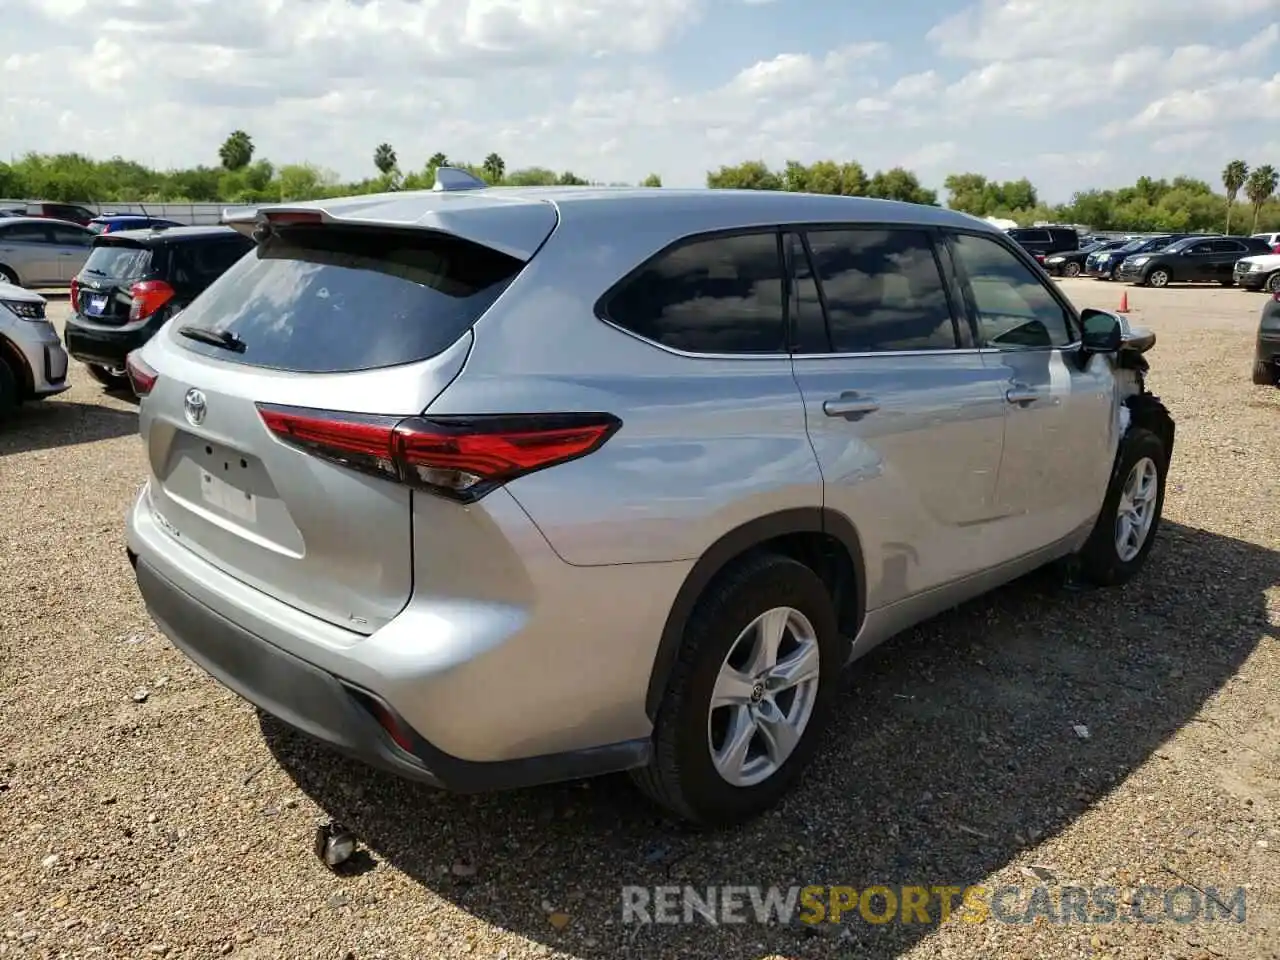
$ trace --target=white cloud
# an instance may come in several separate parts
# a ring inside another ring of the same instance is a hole
[[[1256,121],[1277,117],[1280,0],[1214,0],[1208,21],[1203,0],[1162,0],[1156,17],[1146,0],[1073,0],[1068,18],[1048,0],[986,0],[899,44],[896,52],[877,40],[900,32],[903,21],[892,8],[876,19],[843,17],[837,0],[815,0],[830,16],[803,17],[773,0],[151,0],[0,0],[0,140],[10,152],[75,150],[98,156],[119,152],[159,167],[216,163],[217,146],[232,128],[250,131],[261,155],[279,164],[308,160],[352,178],[371,175],[373,146],[390,140],[406,169],[419,169],[435,151],[473,162],[496,150],[511,167],[543,165],[606,180],[637,180],[654,170],[671,186],[699,183],[707,169],[756,157],[770,162],[857,159],[871,170],[901,164],[916,168],[932,186],[957,169],[1032,180],[1051,198],[1139,173],[1212,175],[1226,153],[1255,157]],[[1117,138],[1131,131],[1149,135],[1104,152],[1093,136]]]
[[[1133,119],[1131,127],[1139,129],[1168,129],[1219,125],[1237,120],[1272,121],[1280,119],[1280,71],[1268,79],[1250,78],[1228,80],[1202,88],[1176,90],[1168,95],[1152,101]]]
[[[1073,0],[1067,5],[1040,0],[982,0],[934,26],[926,36],[943,54],[979,60],[1002,60],[1013,51],[1021,58],[1063,58],[1121,52],[1137,39],[1150,43],[1187,37],[1203,31],[1206,26],[1280,13],[1280,0],[1163,0],[1158,5],[1144,0]]]

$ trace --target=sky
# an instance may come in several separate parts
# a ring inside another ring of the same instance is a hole
[[[1280,0],[900,0],[883,4],[860,0],[0,0],[0,158],[33,151],[120,155],[162,168],[217,163],[217,147],[233,128],[249,131],[259,152],[277,164],[310,161],[350,179],[373,175],[373,148],[390,141],[404,170],[420,169],[433,152],[476,163],[495,150],[511,169],[537,164],[601,181],[635,182],[656,171],[667,186],[701,186],[709,169],[746,160],[859,160],[869,171],[904,164],[934,188],[951,172],[976,172],[1003,180],[1028,176],[1049,202],[1066,201],[1075,190],[1124,185],[1141,176],[1193,175],[1217,184],[1226,160],[1280,164]]]

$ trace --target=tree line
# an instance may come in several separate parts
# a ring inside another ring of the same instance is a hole
[[[439,166],[462,167],[490,184],[514,186],[585,185],[598,184],[573,172],[537,167],[510,169],[500,155],[492,152],[479,163],[458,160],[438,151],[417,169],[404,169],[392,144],[379,143],[373,151],[370,177],[347,183],[331,171],[309,163],[277,165],[257,156],[251,135],[239,129],[228,136],[217,152],[218,163],[162,172],[119,157],[103,161],[76,154],[29,154],[9,164],[0,163],[0,198],[78,202],[205,202],[252,203],[430,188]],[[1181,176],[1171,180],[1142,177],[1126,188],[1080,190],[1065,204],[1046,204],[1029,178],[1001,182],[976,173],[954,173],[944,179],[948,207],[978,216],[1004,218],[1026,226],[1038,222],[1077,223],[1102,231],[1243,231],[1280,230],[1280,175],[1270,163],[1253,167],[1239,159],[1228,162],[1221,174],[1221,193],[1207,181]],[[753,160],[707,172],[707,187],[791,191],[883,198],[939,206],[938,191],[922,186],[916,174],[900,166],[869,173],[858,161],[820,160],[807,165],[792,160],[775,170],[762,161]],[[651,173],[640,186],[662,187],[661,177]]]

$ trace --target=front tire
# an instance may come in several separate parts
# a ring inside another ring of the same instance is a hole
[[[0,265],[0,282],[8,283],[17,286],[21,286],[17,274],[10,268]]]
[[[1276,386],[1280,381],[1275,366],[1264,361],[1258,360],[1253,364],[1252,379],[1253,384],[1257,385]]]
[[[1074,262],[1068,262],[1063,266],[1062,271],[1063,275],[1068,278],[1075,278],[1079,276],[1081,272],[1081,265]]]
[[[822,580],[809,567],[782,555],[763,553],[746,558],[721,574],[700,599],[685,630],[682,646],[655,723],[653,755],[649,765],[631,773],[639,788],[669,813],[698,827],[723,826],[754,818],[776,804],[792,786],[812,758],[825,727],[846,654],[831,596]]]
[[[115,371],[105,366],[97,364],[87,364],[86,366],[90,374],[96,381],[109,390],[116,391],[131,390],[131,385],[127,373]]]
[[[1277,271],[1268,276],[1264,284],[1264,289],[1269,293],[1274,294],[1280,294],[1280,271]]]
[[[1128,581],[1141,569],[1154,543],[1161,519],[1169,457],[1162,440],[1152,431],[1137,426],[1123,437],[1107,493],[1093,531],[1078,556],[1078,571],[1084,579],[1098,586],[1115,586]]]
[[[0,357],[0,422],[4,421],[16,411],[20,401],[17,376],[3,357]]]
[[[1171,276],[1169,272],[1162,268],[1158,268],[1151,271],[1145,279],[1144,284],[1154,288],[1162,288],[1167,287],[1171,280]]]

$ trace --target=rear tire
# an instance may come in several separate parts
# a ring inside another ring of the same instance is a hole
[[[86,366],[91,376],[98,382],[109,390],[118,391],[132,389],[127,374],[117,374],[105,366],[97,364],[87,364]]]
[[[1141,569],[1154,543],[1161,519],[1169,457],[1162,440],[1152,431],[1136,426],[1122,438],[1111,480],[1093,531],[1077,556],[1079,576],[1096,586],[1116,586],[1129,580]]]
[[[5,282],[17,286],[21,286],[17,274],[11,269],[0,264],[0,282]]]
[[[1277,386],[1280,382],[1275,366],[1262,361],[1255,361],[1252,373],[1252,382],[1256,385]]]
[[[840,637],[833,602],[823,581],[808,567],[785,556],[764,553],[744,558],[714,580],[696,606],[685,629],[681,648],[655,722],[653,754],[649,765],[630,774],[641,790],[669,813],[697,827],[723,826],[751,819],[773,806],[787,793],[812,758],[827,722],[848,647]],[[766,624],[786,618],[772,633],[782,639],[776,647],[778,665],[794,664],[793,673],[810,679],[785,689],[785,676],[761,674],[745,657],[756,640],[770,634],[762,626],[758,635],[754,626],[768,613]],[[712,709],[713,693],[735,689],[743,699]],[[738,723],[745,732],[736,764],[728,747]],[[784,743],[788,732],[795,743],[789,752],[774,745]],[[802,659],[808,669],[797,669]]]

